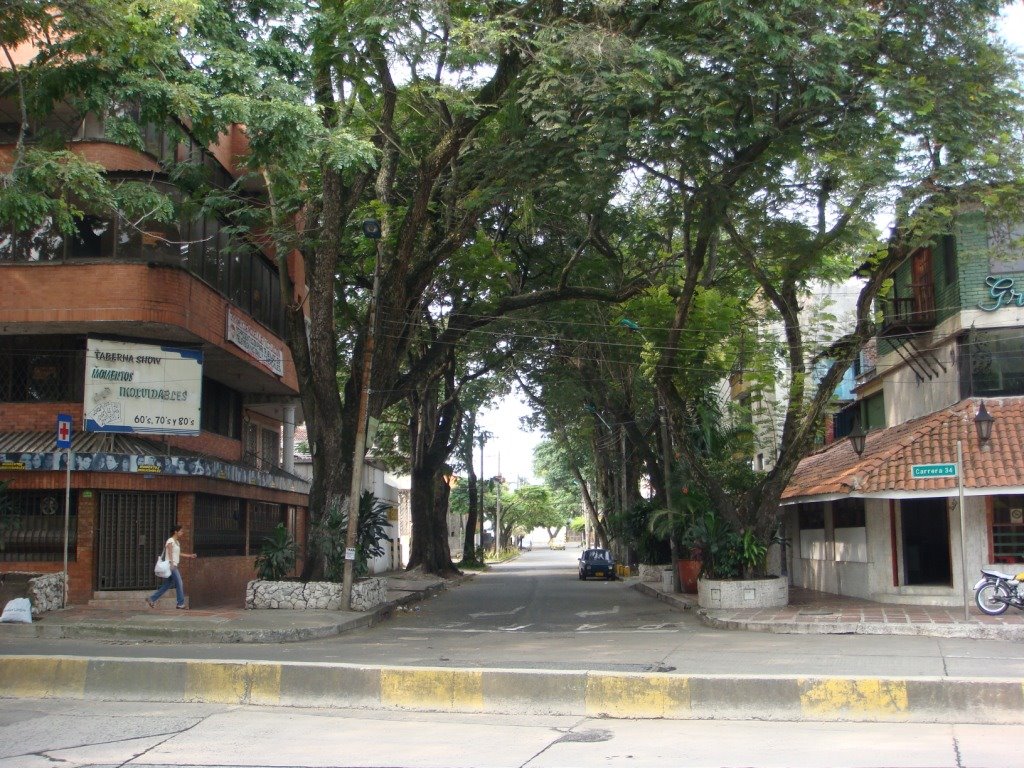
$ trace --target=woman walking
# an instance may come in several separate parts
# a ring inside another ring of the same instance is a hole
[[[176,609],[187,609],[185,602],[185,595],[182,578],[179,569],[179,562],[182,557],[192,559],[198,558],[196,554],[182,554],[180,548],[180,536],[184,527],[178,523],[172,530],[170,538],[166,541],[164,549],[164,556],[171,566],[171,575],[165,579],[161,586],[145,601],[150,608],[154,608],[157,600],[173,586],[176,592]]]

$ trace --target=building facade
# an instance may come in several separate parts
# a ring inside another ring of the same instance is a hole
[[[0,571],[60,572],[67,540],[70,604],[81,604],[104,595],[154,589],[153,565],[173,525],[184,525],[183,551],[199,554],[181,565],[192,606],[242,604],[262,538],[283,522],[299,542],[305,539],[309,484],[291,471],[293,428],[302,418],[295,369],[283,337],[282,297],[277,262],[259,243],[239,237],[225,217],[183,212],[175,222],[138,227],[119,216],[85,212],[72,236],[63,235],[49,221],[27,232],[0,221],[0,475],[10,507],[1,533]],[[66,106],[32,122],[27,139],[59,136],[68,150],[102,165],[111,180],[145,181],[178,202],[177,182],[183,168],[213,187],[226,189],[243,175],[235,163],[245,152],[244,132],[233,129],[214,147],[199,146],[184,125],[140,126],[142,146],[125,146],[110,136],[102,120]],[[17,102],[0,99],[0,167],[10,169],[21,124]],[[70,429],[70,449],[57,449],[58,420],[62,415]],[[294,284],[305,285],[299,258],[288,260]],[[258,203],[259,187],[241,184],[242,191]]]
[[[855,401],[835,417],[835,442],[802,461],[784,495],[791,578],[796,585],[887,602],[956,605],[966,601],[982,567],[994,566],[1019,571],[1024,560],[1024,435],[1024,228],[989,219],[981,209],[960,212],[952,233],[910,253],[895,276],[893,294],[884,302],[881,332],[856,369]],[[868,431],[862,453],[858,454],[848,436],[858,423]],[[976,420],[988,414],[994,419],[990,439],[980,437]]]

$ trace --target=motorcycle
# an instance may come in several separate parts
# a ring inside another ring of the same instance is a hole
[[[994,616],[1004,614],[1010,606],[1024,611],[1024,592],[1022,588],[1024,580],[1024,573],[1010,574],[994,570],[982,569],[983,578],[977,582],[974,588],[976,605],[984,614]]]

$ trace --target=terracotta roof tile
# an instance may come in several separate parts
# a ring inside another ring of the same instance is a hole
[[[957,479],[952,477],[917,479],[911,478],[911,465],[956,462],[956,440],[962,440],[965,488],[1006,487],[1024,487],[1024,397],[985,398],[985,405],[995,422],[989,445],[983,449],[975,430],[974,421],[981,399],[967,399],[950,407],[894,427],[868,432],[864,454],[858,458],[849,440],[842,439],[802,460],[783,494],[783,500],[839,494],[869,495],[890,492],[940,492],[957,489]]]

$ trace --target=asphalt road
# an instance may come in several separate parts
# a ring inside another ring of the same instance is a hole
[[[557,551],[534,549],[517,560],[491,569],[374,627],[323,640],[275,645],[186,644],[164,645],[126,640],[27,640],[0,637],[0,654],[56,654],[80,656],[342,662],[352,664],[676,672],[688,674],[763,674],[991,677],[1024,677],[1024,645],[1010,642],[899,636],[825,635],[780,635],[716,630],[704,627],[692,613],[677,611],[616,581],[578,581],[576,569],[577,550]]]

